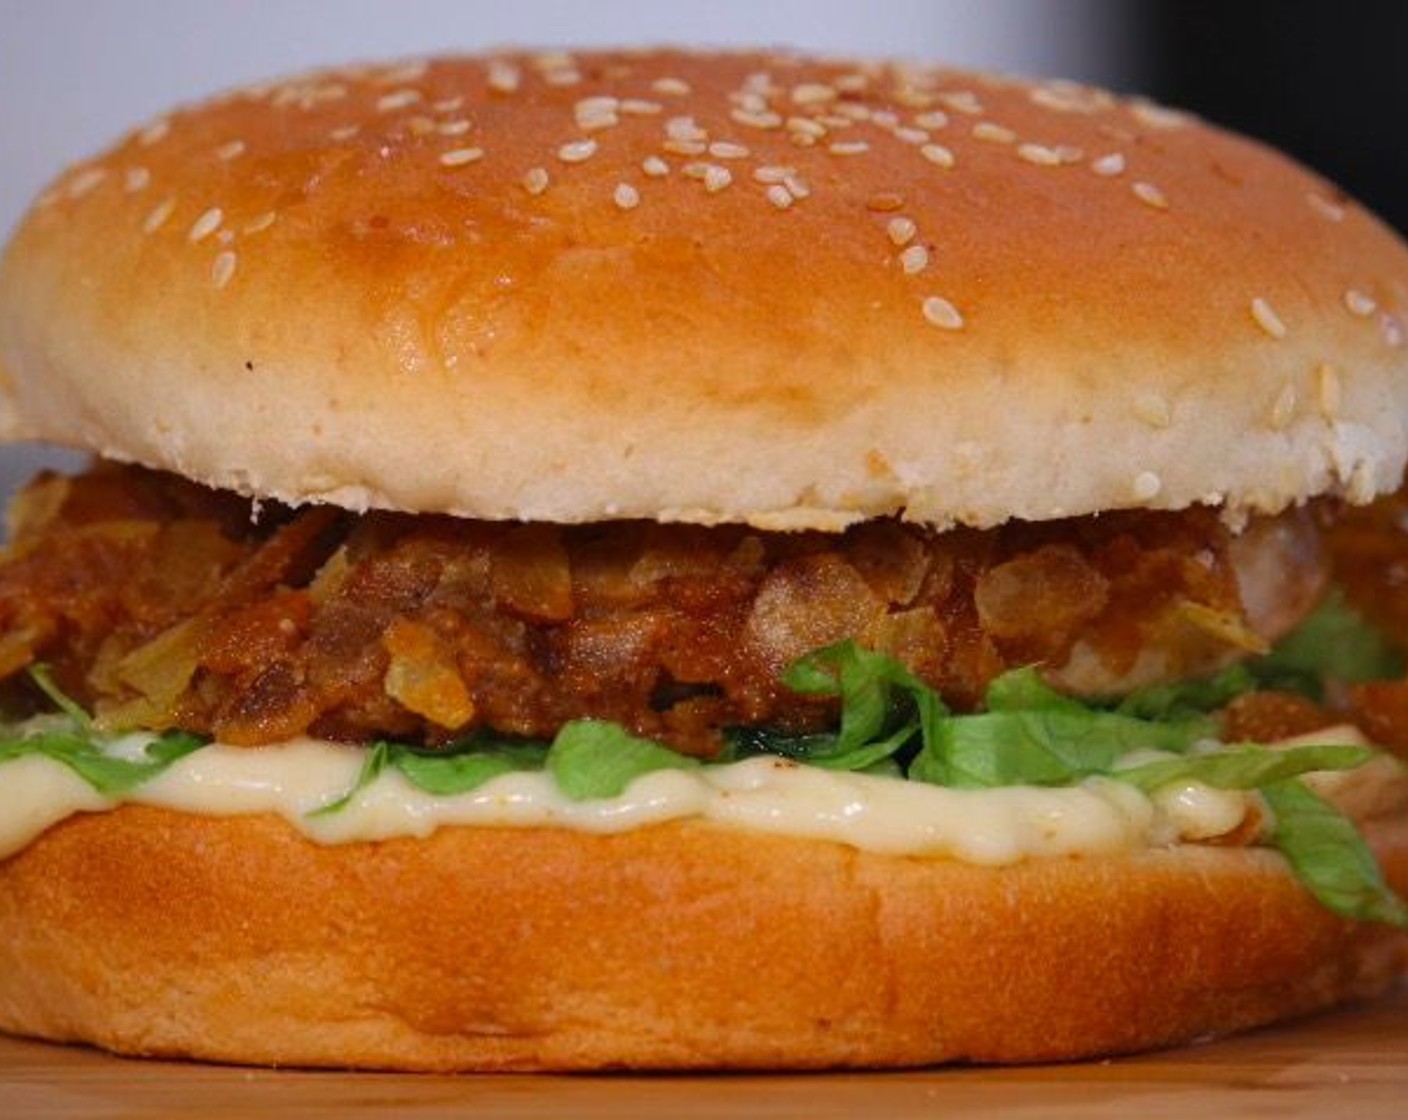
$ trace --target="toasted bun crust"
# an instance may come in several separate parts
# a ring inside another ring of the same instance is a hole
[[[59,1040],[87,1040],[126,1053],[283,1064],[424,1069],[750,1068],[913,1065],[956,1060],[1008,1062],[1063,1059],[1134,1050],[1240,1029],[1384,990],[1404,968],[1408,938],[1335,919],[1309,899],[1272,852],[1194,847],[1121,858],[1036,861],[1002,869],[864,854],[840,846],[676,825],[603,838],[549,830],[444,829],[427,840],[396,840],[346,849],[317,847],[275,818],[213,819],[128,807],[62,823],[0,867],[0,1028]],[[1391,879],[1408,883],[1408,825],[1372,834]]]
[[[1408,447],[1408,251],[1385,227],[1318,178],[1265,148],[1168,112],[1065,83],[1030,84],[965,73],[753,54],[657,52],[454,59],[323,72],[221,97],[149,125],[56,182],[24,222],[0,270],[0,344],[6,433],[81,446],[265,497],[493,517],[578,521],[630,516],[825,528],[892,511],[931,523],[1041,519],[1118,507],[1223,502],[1234,510],[1271,510],[1324,491],[1362,500],[1396,486]]]

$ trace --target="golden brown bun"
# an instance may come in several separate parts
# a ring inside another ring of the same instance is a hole
[[[840,846],[687,826],[663,826],[609,838],[546,830],[444,829],[427,840],[396,840],[349,849],[317,847],[275,818],[214,819],[132,807],[62,823],[0,867],[0,1028],[53,1039],[90,1041],[126,1053],[283,1064],[428,1069],[752,1068],[909,1065],[954,1060],[1037,1061],[1130,1051],[1236,1030],[1384,990],[1403,969],[1408,940],[1381,927],[1341,922],[1314,904],[1271,852],[1209,848],[1151,851],[1134,857],[1036,861],[997,871],[949,862],[862,854]],[[1408,884],[1408,828],[1374,836],[1391,878]]]
[[[12,437],[47,438],[264,496],[495,517],[580,521],[622,516],[825,527],[893,511],[933,523],[1056,517],[1115,507],[1225,501],[1233,509],[1274,509],[1320,491],[1362,498],[1397,486],[1408,445],[1408,251],[1386,228],[1323,181],[1265,148],[1167,112],[1064,83],[1028,84],[969,74],[765,55],[662,52],[456,59],[325,72],[228,95],[138,130],[109,152],[64,174],[24,221],[0,271],[0,360],[9,394],[0,424]]]

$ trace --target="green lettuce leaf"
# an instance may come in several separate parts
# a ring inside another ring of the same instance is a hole
[[[30,755],[44,756],[69,768],[101,794],[108,797],[121,797],[156,777],[178,759],[204,746],[206,741],[196,736],[180,732],[168,732],[143,745],[140,758],[120,757],[106,753],[87,733],[67,730],[43,730],[12,738],[0,739],[0,763]]]
[[[448,796],[469,792],[494,778],[510,772],[543,770],[549,748],[543,743],[502,741],[491,742],[471,741],[469,745],[435,752],[402,747],[393,752],[393,763],[415,787],[433,795]]]
[[[1237,664],[1209,677],[1150,686],[1134,691],[1123,698],[1114,709],[1122,714],[1148,720],[1168,721],[1197,719],[1224,707],[1238,696],[1258,688],[1257,678],[1245,665]],[[1212,724],[1209,720],[1207,725],[1211,731]]]
[[[618,797],[638,776],[663,769],[697,769],[701,764],[698,760],[682,755],[652,741],[634,736],[616,724],[597,720],[578,720],[566,724],[560,729],[546,755],[546,768],[565,795],[574,800]]]
[[[1240,744],[1212,752],[1196,753],[1114,770],[1111,775],[1148,793],[1170,783],[1194,780],[1217,789],[1256,789],[1315,771],[1333,771],[1353,769],[1371,760],[1377,752],[1369,748],[1339,744],[1306,745],[1282,749],[1275,749],[1249,744]]]
[[[1275,817],[1271,842],[1284,853],[1303,885],[1329,910],[1348,919],[1380,922],[1408,928],[1408,906],[1387,885],[1373,855],[1352,822],[1297,778],[1268,785],[1261,791]]]
[[[1400,677],[1405,669],[1404,656],[1347,603],[1341,590],[1334,588],[1311,615],[1267,655],[1250,663],[1249,668],[1262,687],[1298,691],[1318,700],[1322,697],[1326,680],[1353,683]]]
[[[358,775],[353,784],[343,795],[331,802],[309,813],[309,817],[323,817],[337,813],[346,808],[360,792],[372,784],[389,765],[394,751],[398,749],[396,745],[383,741],[377,741],[368,746]]]
[[[31,678],[58,710],[62,718],[0,738],[0,763],[30,755],[46,757],[69,768],[99,793],[108,797],[121,797],[154,778],[177,760],[205,745],[205,739],[185,732],[169,731],[155,737],[143,745],[137,757],[121,756],[103,750],[103,738],[96,730],[91,716],[55,684],[46,666],[34,664],[28,671]]]
[[[902,748],[917,731],[924,735],[949,713],[938,694],[891,656],[867,650],[851,639],[822,648],[797,660],[784,674],[781,682],[796,693],[838,698],[841,710],[840,726],[831,745],[805,754],[806,761],[839,769],[865,769]]]
[[[1145,721],[1111,712],[1086,709],[1042,708],[979,713],[944,720],[912,763],[909,774],[912,779],[958,788],[987,788],[1016,785],[1054,786],[1072,784],[1092,775],[1109,773],[1118,759],[1138,749],[1155,749],[1182,753],[1202,736],[1202,727]]]

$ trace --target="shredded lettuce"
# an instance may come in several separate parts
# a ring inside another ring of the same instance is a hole
[[[1262,794],[1275,816],[1272,844],[1281,850],[1304,885],[1328,910],[1347,918],[1408,928],[1408,906],[1386,883],[1373,855],[1351,821],[1296,778],[1263,787]]]
[[[0,764],[25,756],[42,756],[66,766],[103,796],[120,798],[154,778],[177,760],[205,745],[203,738],[180,731],[168,731],[148,741],[132,757],[115,754],[108,747],[109,741],[95,729],[91,716],[57,687],[44,666],[36,665],[29,670],[30,677],[61,713],[55,720],[31,726],[17,734],[0,733]]]
[[[1408,906],[1391,891],[1354,824],[1298,779],[1309,772],[1352,769],[1377,755],[1372,749],[1326,743],[1279,749],[1248,743],[1216,744],[1211,713],[1262,682],[1313,671],[1352,680],[1390,667],[1348,610],[1333,602],[1295,643],[1246,668],[1233,668],[1208,679],[1147,689],[1105,703],[1076,700],[1049,687],[1032,666],[1002,674],[989,684],[981,712],[958,715],[899,661],[846,640],[815,651],[790,666],[782,682],[800,694],[837,700],[841,717],[835,731],[794,736],[767,729],[730,729],[724,761],[766,753],[825,768],[856,771],[956,788],[1071,785],[1095,776],[1117,779],[1150,794],[1174,782],[1197,781],[1216,788],[1259,791],[1275,819],[1268,842],[1281,851],[1309,891],[1331,911],[1349,918],[1408,925]],[[427,794],[446,796],[469,792],[496,777],[515,771],[546,771],[565,795],[575,800],[617,797],[640,776],[663,769],[696,769],[703,763],[602,720],[582,719],[564,725],[550,743],[477,733],[440,750],[384,741],[370,745],[352,787],[313,815],[337,814],[390,768]],[[61,714],[8,738],[0,736],[0,763],[28,754],[44,755],[69,767],[105,796],[122,797],[205,743],[198,737],[174,731],[154,738],[138,751],[115,752],[85,711],[65,695],[41,668],[31,675]],[[1344,634],[1353,651],[1315,649],[1315,645],[1339,640]],[[1160,757],[1130,765],[1130,755],[1150,750]]]
[[[1250,663],[1248,669],[1262,687],[1301,692],[1318,701],[1323,695],[1325,682],[1353,683],[1401,677],[1406,669],[1404,655],[1348,604],[1341,590],[1334,587],[1311,615],[1267,655]]]
[[[699,760],[681,755],[655,742],[634,736],[615,724],[596,720],[579,720],[567,724],[558,732],[546,756],[546,768],[564,793],[575,800],[617,797],[639,776],[662,769],[699,768]]]

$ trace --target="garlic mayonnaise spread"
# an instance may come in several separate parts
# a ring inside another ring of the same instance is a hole
[[[873,852],[952,858],[977,864],[1002,865],[1028,858],[1110,852],[1219,835],[1239,825],[1256,795],[1237,791],[1164,789],[1151,798],[1129,784],[1101,777],[1067,788],[952,789],[886,777],[831,771],[768,756],[690,770],[661,770],[639,777],[618,797],[573,801],[543,772],[504,773],[469,792],[445,796],[423,792],[390,767],[335,812],[315,815],[356,785],[365,751],[309,738],[277,746],[248,748],[212,744],[185,756],[119,801],[100,795],[64,765],[30,755],[0,765],[0,859],[16,852],[52,825],[75,813],[105,811],[125,802],[213,816],[275,814],[317,842],[333,844],[429,834],[445,826],[561,827],[599,833],[619,832],[668,821],[697,820],[732,828],[832,841]],[[135,736],[113,745],[114,753],[140,752],[145,741]]]

